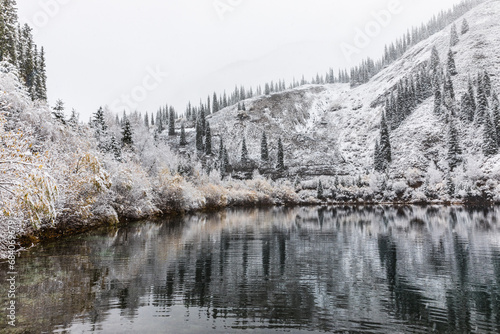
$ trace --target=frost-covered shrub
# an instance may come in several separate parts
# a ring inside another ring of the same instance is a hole
[[[401,181],[396,181],[398,182],[393,183],[392,188],[395,193],[398,197],[402,197],[405,193],[407,189],[407,185],[405,182]]]
[[[135,219],[144,218],[153,215],[158,212],[154,204],[154,198],[150,181],[146,174],[140,166],[132,163],[126,164],[114,163],[111,171],[112,175],[112,185],[111,190],[113,194],[113,206],[120,216]]]
[[[205,209],[214,209],[226,207],[228,205],[228,201],[227,190],[222,187],[223,186],[211,184],[207,184],[200,187],[199,189],[202,195],[205,199]]]
[[[408,185],[409,186],[413,188],[419,188],[424,182],[424,176],[422,172],[418,169],[415,168],[411,168],[406,171],[405,175]]]

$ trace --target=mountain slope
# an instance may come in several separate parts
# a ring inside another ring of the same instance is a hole
[[[252,99],[245,101],[247,112],[238,111],[234,105],[208,117],[214,136],[222,136],[235,161],[239,159],[242,137],[246,136],[250,156],[256,160],[260,157],[260,140],[263,130],[267,133],[271,148],[271,155],[275,158],[277,138],[282,136],[285,148],[285,158],[291,177],[298,174],[307,178],[326,175],[358,175],[372,169],[375,142],[379,135],[380,120],[384,107],[381,100],[397,82],[413,72],[422,63],[429,60],[433,46],[437,48],[442,64],[446,62],[450,39],[451,25],[411,48],[398,60],[371,79],[368,83],[352,89],[347,84],[321,85],[312,85]],[[452,79],[458,99],[467,88],[468,76],[474,77],[480,71],[486,70],[492,78],[492,88],[498,92],[498,64],[500,60],[500,2],[492,0],[479,5],[454,22],[458,27],[465,17],[471,26],[469,32],[460,36],[460,42],[452,48],[459,74]],[[422,103],[398,128],[391,132],[391,142],[393,149],[393,161],[390,173],[395,177],[401,176],[414,166],[425,172],[431,161],[437,162],[438,168],[445,172],[444,162],[447,127],[445,120],[433,114],[434,97],[431,97]],[[465,158],[484,161],[481,152],[482,139],[478,133],[480,129],[460,122],[458,126]],[[495,163],[496,159],[489,159],[489,164]]]

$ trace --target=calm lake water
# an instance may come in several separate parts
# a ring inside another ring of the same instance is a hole
[[[32,248],[18,259],[17,324],[15,330],[7,327],[4,314],[0,325],[1,333],[209,333],[273,333],[277,332],[392,333],[465,332],[500,333],[500,208],[476,211],[459,208],[429,207],[381,208],[346,208],[315,208],[230,210],[214,214],[201,214],[167,221],[138,223],[112,231],[99,231]],[[2,310],[7,301],[6,264],[0,265],[0,285]]]

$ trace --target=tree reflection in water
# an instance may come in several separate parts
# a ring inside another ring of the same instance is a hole
[[[139,223],[113,231],[97,232],[34,248],[22,255],[18,262],[19,279],[18,300],[19,330],[29,332],[54,331],[153,332],[223,333],[232,329],[259,328],[259,332],[275,329],[319,331],[406,332],[500,332],[500,227],[497,221],[499,208],[477,211],[460,208],[430,207],[336,207],[332,208],[292,208],[229,210],[214,214],[200,214],[169,221]],[[2,263],[1,288],[6,292],[5,273],[6,265]]]

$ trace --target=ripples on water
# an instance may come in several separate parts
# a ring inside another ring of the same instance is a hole
[[[18,290],[18,328],[29,333],[51,332],[62,333],[219,333],[251,331],[258,333],[291,332],[366,332],[370,333],[485,332],[500,332],[500,227],[497,221],[499,209],[472,211],[456,208],[409,207],[405,208],[311,208],[256,210],[230,210],[215,214],[190,216],[173,221],[139,223],[109,232],[97,232],[34,248],[23,254],[18,263],[20,286]],[[7,291],[5,280],[6,265],[1,263],[0,291]],[[2,294],[0,300],[4,306],[7,298]],[[0,326],[0,333],[6,329],[4,321]]]

